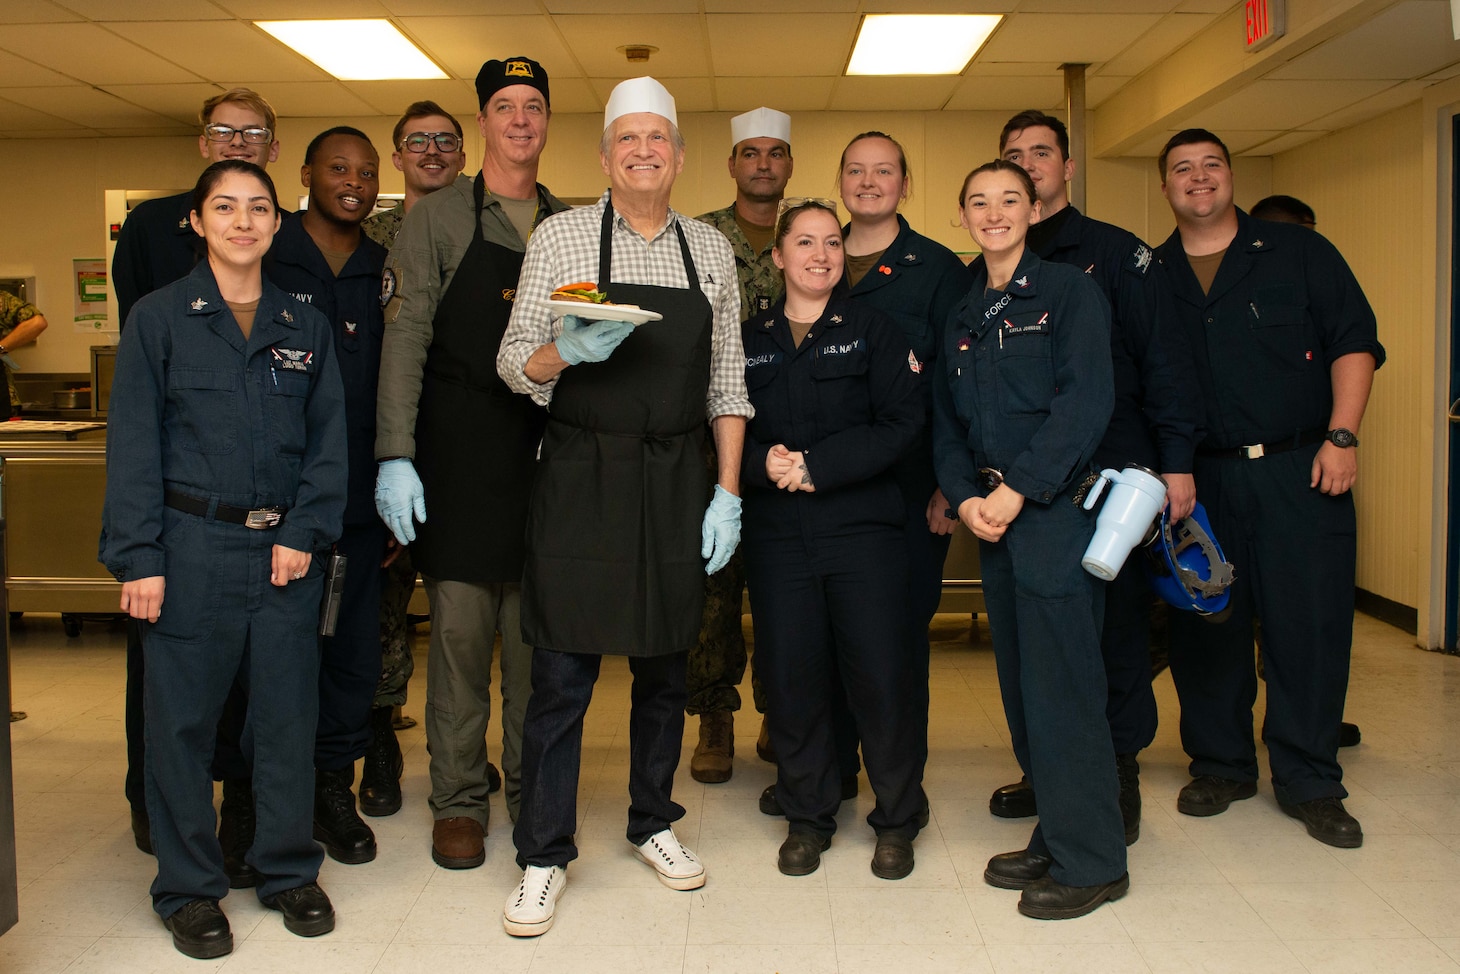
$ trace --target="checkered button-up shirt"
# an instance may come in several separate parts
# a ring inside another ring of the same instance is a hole
[[[648,241],[616,213],[612,228],[612,279],[620,283],[680,288],[695,286],[702,290],[712,306],[711,374],[706,404],[707,419],[726,415],[753,416],[744,380],[745,362],[740,325],[740,292],[732,252],[723,234],[711,227],[670,210],[665,225]],[[545,406],[550,402],[556,379],[538,385],[523,373],[528,359],[540,347],[555,340],[562,330],[561,319],[555,319],[545,305],[555,287],[580,281],[597,280],[602,219],[609,196],[607,191],[595,205],[563,212],[543,221],[533,235],[526,252],[510,321],[498,357],[498,372],[509,386]],[[687,282],[675,223],[683,229],[699,280]]]

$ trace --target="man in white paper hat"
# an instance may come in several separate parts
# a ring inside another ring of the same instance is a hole
[[[611,186],[597,203],[545,219],[528,245],[509,326],[498,356],[498,371],[509,386],[551,407],[528,522],[521,611],[524,640],[533,646],[532,691],[524,728],[522,808],[513,834],[524,876],[504,907],[504,929],[516,936],[537,936],[549,928],[572,861],[583,722],[603,655],[626,655],[633,674],[627,839],[665,885],[683,891],[704,885],[705,870],[670,827],[685,811],[670,797],[683,734],[687,653],[696,642],[704,593],[702,575],[724,567],[739,540],[739,472],[746,421],[753,413],[745,388],[739,289],[730,247],[720,232],[671,210],[668,199],[685,157],[673,98],[660,83],[646,76],[617,85],[607,106],[599,159]],[[584,281],[628,310],[550,302],[554,289]],[[707,421],[719,455],[717,477],[707,473],[703,458]]]
[[[733,204],[697,217],[722,232],[732,247],[741,293],[741,316],[745,320],[769,309],[782,296],[783,280],[771,257],[777,211],[794,168],[790,143],[791,116],[764,106],[731,118],[732,145],[727,168],[737,187]],[[737,556],[723,569],[707,578],[704,611],[697,645],[690,651],[687,680],[687,714],[700,716],[699,739],[691,760],[691,776],[699,782],[714,783],[728,781],[733,773],[733,714],[742,706],[738,686],[744,675],[747,658],[740,617],[745,584],[741,559]],[[764,723],[757,749],[767,760],[772,758]],[[758,682],[755,686],[756,708],[764,714],[764,700]],[[710,463],[718,463],[712,452]]]

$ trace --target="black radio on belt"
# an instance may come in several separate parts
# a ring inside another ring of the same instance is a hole
[[[323,598],[321,603],[319,632],[321,636],[334,636],[342,598],[347,565],[347,556],[337,553],[332,553],[325,557],[326,563]]]

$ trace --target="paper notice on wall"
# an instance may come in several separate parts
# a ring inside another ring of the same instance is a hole
[[[108,319],[108,285],[106,261],[102,259],[73,259],[74,301],[74,328],[75,332],[92,333],[118,330],[117,325]]]

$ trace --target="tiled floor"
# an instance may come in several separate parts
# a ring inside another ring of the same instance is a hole
[[[1210,820],[1179,816],[1173,805],[1187,775],[1176,735],[1176,702],[1168,674],[1156,681],[1164,723],[1156,744],[1142,755],[1145,810],[1141,839],[1130,851],[1131,894],[1083,919],[1054,923],[1024,919],[1015,910],[1017,894],[984,886],[980,875],[990,854],[1023,846],[1030,823],[993,819],[985,810],[989,791],[1018,775],[1009,752],[988,642],[970,643],[966,617],[939,616],[933,659],[932,754],[926,779],[934,820],[917,841],[917,870],[901,883],[877,880],[867,868],[874,841],[864,822],[871,796],[844,805],[837,840],[817,874],[792,880],[774,868],[784,823],[759,815],[754,800],[774,772],[754,757],[755,719],[738,723],[736,775],[729,784],[704,786],[687,776],[696,723],[690,720],[675,796],[689,811],[677,832],[706,862],[711,879],[699,892],[670,892],[633,856],[623,838],[627,756],[627,667],[608,662],[587,725],[580,805],[582,857],[573,866],[555,928],[539,940],[515,941],[501,931],[500,907],[518,878],[505,811],[497,800],[485,866],[462,872],[437,869],[430,860],[425,747],[420,728],[407,732],[406,806],[395,817],[373,820],[382,853],[373,864],[346,867],[327,859],[322,879],[340,914],[336,932],[313,941],[295,938],[245,890],[224,900],[238,944],[232,956],[206,963],[175,954],[146,896],[154,862],[133,848],[123,796],[121,627],[89,622],[79,640],[63,637],[58,617],[30,616],[11,634],[15,703],[30,719],[13,725],[22,921],[0,939],[0,972],[129,971],[491,972],[889,972],[1279,972],[1460,971],[1460,659],[1421,652],[1403,632],[1359,616],[1348,717],[1362,725],[1363,745],[1343,752],[1351,808],[1366,828],[1363,848],[1343,851],[1316,843],[1278,809],[1265,781],[1257,796]],[[414,680],[408,712],[420,717],[424,668]]]

